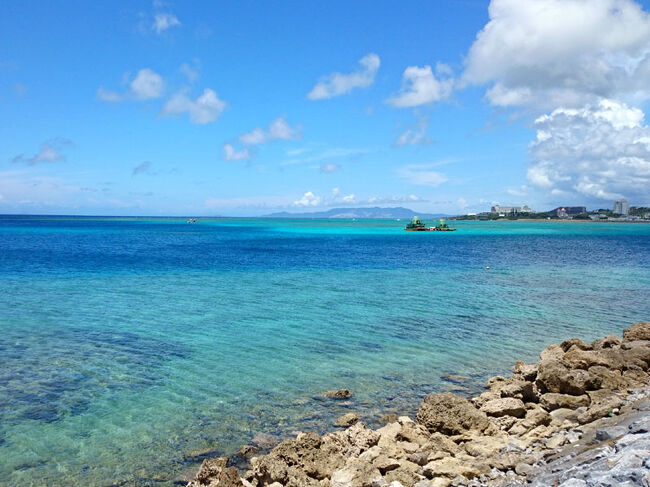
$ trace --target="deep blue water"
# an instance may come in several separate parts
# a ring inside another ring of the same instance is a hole
[[[230,454],[258,433],[283,434],[302,429],[326,430],[337,415],[355,409],[371,424],[384,412],[412,413],[423,394],[458,387],[440,378],[447,373],[469,376],[468,389],[475,389],[490,375],[507,372],[516,359],[534,360],[542,347],[574,335],[589,340],[650,318],[650,224],[523,222],[458,222],[456,233],[402,232],[404,221],[213,219],[189,225],[182,219],[47,217],[0,217],[0,477],[2,485],[172,485],[205,455]],[[320,397],[322,390],[341,387],[355,391],[351,402],[333,403]]]

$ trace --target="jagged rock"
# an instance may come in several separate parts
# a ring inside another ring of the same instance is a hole
[[[400,463],[397,459],[391,458],[386,455],[380,454],[377,458],[372,461],[372,463],[382,474],[400,467]]]
[[[514,372],[522,377],[525,381],[534,381],[536,377],[537,373],[537,367],[534,365],[529,365],[518,359],[514,367]]]
[[[462,475],[465,477],[470,479],[476,477],[480,474],[479,470],[470,465],[464,463],[453,457],[447,457],[443,459],[431,462],[424,466],[422,470],[423,475],[428,478],[441,477],[454,478],[458,475]]]
[[[187,487],[199,487],[203,486],[214,487],[245,487],[235,467],[227,467],[227,463],[228,459],[223,457],[212,459],[204,459],[194,481],[188,482]]]
[[[333,472],[330,481],[330,487],[370,487],[373,480],[380,476],[379,470],[371,464],[357,458],[351,458],[346,463],[344,467]]]
[[[394,413],[390,413],[383,416],[379,419],[379,422],[384,424],[393,422],[397,421],[398,417],[398,415]]]
[[[444,452],[451,454],[456,454],[460,449],[456,443],[449,439],[449,437],[443,434],[435,432],[431,434],[426,444],[422,446],[421,451],[425,451]]]
[[[574,396],[565,394],[551,393],[547,393],[541,396],[540,403],[541,406],[548,411],[551,411],[562,408],[570,409],[574,410],[580,407],[589,406],[591,401],[588,395]]]
[[[421,402],[417,415],[417,421],[424,426],[431,432],[440,432],[446,434],[459,434],[469,430],[475,429],[481,431],[488,427],[489,423],[486,414],[478,410],[468,401],[450,393],[444,393],[442,394],[430,394]]]
[[[346,389],[340,389],[338,390],[327,390],[323,392],[323,396],[334,399],[346,399],[351,397],[352,396],[352,392],[350,390]]]
[[[359,414],[352,412],[346,414],[341,416],[335,420],[335,425],[339,426],[346,427],[350,426],[355,423],[359,420]]]
[[[344,457],[348,457],[353,456],[357,457],[362,453],[378,443],[381,436],[379,432],[367,428],[363,422],[358,422],[345,430],[325,435],[322,440],[324,444],[329,445],[333,448],[341,452]]]
[[[564,350],[560,346],[556,344],[551,344],[544,349],[540,354],[540,358],[542,361],[549,360],[561,360],[564,354]]]
[[[612,396],[596,404],[592,404],[585,412],[579,415],[577,419],[580,424],[584,424],[592,422],[597,419],[610,415],[614,409],[619,408],[624,404],[624,401],[620,398],[616,396]]]
[[[538,373],[536,383],[540,391],[544,392],[550,392],[574,395],[582,395],[588,390],[594,390],[600,388],[600,380],[596,377],[594,377],[585,370],[575,369],[571,370],[560,361],[553,359],[541,360],[538,365]]]
[[[627,389],[631,385],[630,381],[624,378],[619,370],[613,370],[609,368],[601,366],[591,366],[588,370],[591,375],[600,378],[602,389],[619,390]]]
[[[650,322],[639,322],[626,329],[623,330],[623,340],[625,341],[646,340],[650,340]]]
[[[565,352],[566,352],[574,346],[582,350],[591,350],[593,345],[588,344],[577,338],[571,338],[564,341],[560,344],[560,348]]]
[[[534,383],[520,379],[516,377],[513,377],[505,381],[494,384],[491,386],[490,391],[498,395],[503,398],[515,398],[523,400],[525,402],[538,402],[538,397],[535,390]]]
[[[641,369],[628,369],[623,372],[623,377],[627,380],[637,385],[643,385],[647,384],[650,380],[650,376],[645,372]]]
[[[497,417],[506,416],[513,416],[519,418],[523,418],[526,413],[526,408],[523,402],[519,399],[509,397],[511,398],[506,398],[496,399],[489,401],[482,406],[481,410],[489,416]]]
[[[472,398],[471,402],[478,408],[482,406],[487,402],[491,400],[498,399],[501,397],[500,393],[495,392],[491,391],[486,391],[477,396]]]
[[[259,450],[257,447],[250,445],[244,445],[237,451],[237,455],[241,456],[242,457],[249,457],[259,452]]]
[[[610,334],[603,338],[598,339],[593,342],[592,345],[593,350],[599,350],[611,348],[618,347],[620,346],[622,342],[621,338],[616,335]]]

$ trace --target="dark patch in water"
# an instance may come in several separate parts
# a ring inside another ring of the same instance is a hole
[[[10,424],[23,420],[54,422],[65,416],[79,415],[88,409],[94,397],[117,390],[136,390],[148,387],[163,378],[157,371],[164,362],[170,359],[185,356],[186,351],[177,344],[122,331],[106,331],[89,329],[43,330],[18,336],[6,335],[0,336],[0,351],[9,351],[3,357],[3,365],[0,369],[0,421]]]

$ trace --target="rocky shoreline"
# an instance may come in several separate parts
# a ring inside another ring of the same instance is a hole
[[[429,394],[420,404],[415,420],[408,417],[387,417],[388,424],[376,430],[367,428],[354,412],[338,419],[337,424],[345,429],[322,435],[305,431],[283,441],[267,454],[250,457],[248,468],[243,474],[224,457],[204,460],[199,471],[187,487],[421,487],[526,485],[569,487],[596,486],[650,486],[650,322],[642,322],[625,329],[622,338],[613,334],[588,344],[575,337],[542,350],[537,364],[516,363],[511,377],[493,376],[487,383],[485,392],[469,400],[451,393]],[[350,397],[350,390],[325,391],[332,400]],[[255,455],[254,447],[242,447],[241,454]]]

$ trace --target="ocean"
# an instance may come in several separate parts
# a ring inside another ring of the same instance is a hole
[[[302,430],[328,431],[337,416],[355,410],[371,426],[385,413],[413,414],[421,397],[432,391],[476,392],[489,375],[507,374],[517,358],[534,362],[543,346],[575,336],[588,341],[650,318],[650,224],[570,222],[453,222],[457,232],[403,232],[405,220],[201,219],[194,225],[181,218],[125,218],[2,216],[0,220],[0,484],[10,486],[177,486],[207,456],[232,455],[241,445]],[[334,401],[321,396],[325,389],[353,390],[350,401]],[[465,376],[467,380],[450,382],[446,374]]]

